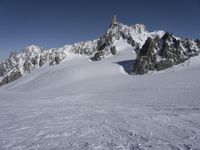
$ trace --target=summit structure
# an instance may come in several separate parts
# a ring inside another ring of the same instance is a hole
[[[112,19],[111,27],[113,27],[117,25],[117,16],[115,14]]]

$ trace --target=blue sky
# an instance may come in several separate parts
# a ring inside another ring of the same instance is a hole
[[[126,24],[144,23],[149,31],[161,29],[171,32],[178,36],[193,38],[200,38],[200,0],[125,0],[0,0],[0,61],[9,55],[10,50],[20,50],[27,45],[34,44],[47,48],[56,47],[60,47],[66,44],[71,44],[78,41],[95,39],[102,35],[105,32],[109,25],[112,17],[115,13],[117,15],[120,21]]]

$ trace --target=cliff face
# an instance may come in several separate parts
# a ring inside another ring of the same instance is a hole
[[[181,38],[177,38],[173,35],[169,33],[165,33],[161,38],[157,37],[153,38],[148,38],[143,46],[140,50],[133,68],[133,72],[136,74],[142,74],[146,73],[150,70],[163,70],[165,69],[181,63],[190,58],[190,57],[197,56],[200,52],[198,40],[195,40],[197,41]]]

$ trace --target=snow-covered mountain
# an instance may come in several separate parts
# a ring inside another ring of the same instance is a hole
[[[10,83],[0,87],[0,150],[47,150],[51,149],[82,150],[199,150],[200,146],[200,81],[199,83],[200,68],[199,41],[178,38],[173,35],[162,31],[154,32],[148,32],[144,25],[140,25],[128,26],[118,22],[114,18],[108,31],[101,37],[97,40],[77,43],[73,45],[69,45],[59,48],[46,50],[34,45],[27,47],[18,54],[16,52],[12,52],[9,58],[1,63],[1,78],[4,83]],[[134,69],[136,74],[149,73],[144,75],[130,75]]]
[[[45,64],[53,65],[72,59],[78,55],[82,55],[94,61],[99,60],[108,56],[115,55],[117,54],[119,50],[118,46],[128,43],[131,46],[133,51],[138,54],[137,61],[130,73],[134,71],[138,74],[142,74],[147,72],[149,70],[161,70],[161,68],[166,69],[164,68],[170,67],[174,64],[177,64],[185,60],[194,55],[198,55],[200,47],[200,43],[197,39],[197,41],[187,39],[175,38],[172,34],[171,37],[166,38],[164,37],[168,35],[163,31],[159,31],[149,32],[143,24],[136,24],[131,26],[125,25],[117,21],[116,17],[114,17],[110,26],[106,33],[98,39],[93,41],[89,41],[76,43],[72,45],[66,45],[60,48],[54,48],[46,50],[34,45],[29,46],[23,49],[20,53],[12,52],[11,53],[8,59],[0,63],[0,85],[4,85],[21,77],[28,73],[32,72],[33,70],[42,66]],[[162,51],[168,51],[164,53],[172,51],[172,55],[175,55],[175,53],[184,53],[183,55],[184,59],[174,62],[174,60],[170,60],[170,64],[162,63],[165,61],[160,61],[165,59],[170,55],[166,56]],[[147,46],[148,44],[152,45],[150,39],[156,41],[151,51],[144,48],[152,46]],[[167,45],[171,45],[167,47],[165,45],[165,49],[173,45],[173,50],[159,50],[164,49],[164,45],[160,47],[163,44]],[[145,55],[152,53],[151,56],[145,56],[145,60],[143,56],[144,51],[146,51]],[[175,50],[174,45],[177,46],[177,42],[180,50]],[[155,66],[161,66],[163,67],[156,68]],[[164,42],[163,39],[169,40]],[[154,53],[158,53],[157,55]]]
[[[67,45],[63,47],[59,48],[54,48],[47,50],[45,50],[37,46],[33,45],[26,47],[18,54],[16,52],[12,52],[7,60],[1,62],[0,65],[0,85],[2,85],[6,84],[23,76],[28,73],[32,72],[33,70],[42,66],[45,64],[49,64],[49,66],[56,64],[58,64],[63,61],[69,59],[73,58],[77,54],[89,56],[93,54],[95,50],[97,41],[95,40],[93,41],[89,41],[77,43],[73,45]]]
[[[156,71],[140,76],[131,76],[126,73],[124,69],[132,65],[137,56],[133,51],[132,46],[125,41],[122,40],[115,43],[118,53],[114,56],[108,56],[108,58],[93,62],[89,61],[87,57],[77,56],[60,64],[49,67],[48,64],[34,70],[29,74],[0,88],[0,150],[23,150],[32,149],[47,150],[51,149],[88,150],[172,150],[183,150],[194,149],[198,150],[200,147],[200,108],[200,84],[199,80],[200,70],[200,56],[193,57],[183,63],[162,71]]]
[[[133,72],[137,74],[142,74],[146,73],[150,70],[163,70],[172,66],[175,65],[182,63],[187,60],[191,57],[196,56],[200,53],[200,44],[198,40],[194,41],[195,40],[190,40],[186,38],[178,38],[173,35],[169,33],[165,33],[162,37],[157,37],[153,38],[149,37],[146,41],[142,48],[141,48],[137,57],[134,65]]]

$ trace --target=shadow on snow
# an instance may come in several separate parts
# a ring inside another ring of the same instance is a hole
[[[123,66],[124,71],[129,74],[131,74],[132,73],[134,64],[136,60],[134,59],[130,59],[132,60],[125,60],[117,62],[113,62],[121,66],[122,68]]]

